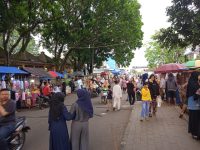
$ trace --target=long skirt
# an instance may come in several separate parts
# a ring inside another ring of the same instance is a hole
[[[200,110],[189,110],[189,121],[188,132],[192,134],[193,136],[197,136],[200,137]]]

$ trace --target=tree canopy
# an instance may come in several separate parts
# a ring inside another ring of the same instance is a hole
[[[158,34],[155,34],[152,39],[153,40],[146,45],[147,48],[145,52],[145,58],[147,59],[149,67],[152,68],[158,67],[160,65],[170,63],[183,63],[185,58],[184,55],[184,49],[179,47],[174,48],[176,49],[171,49],[163,48],[158,41],[153,38]]]
[[[169,16],[169,21],[172,25],[168,28],[159,30],[161,31],[157,38],[161,45],[167,48],[171,48],[179,46],[180,47],[192,46],[194,48],[198,45],[200,44],[200,1],[198,0],[172,0],[172,6],[168,7],[167,10],[167,16]]]
[[[34,1],[28,0],[22,0],[20,1],[0,1],[0,38],[1,36],[0,46],[8,57],[15,51],[18,45],[20,51],[26,50],[28,45],[33,37],[34,36],[41,35],[41,43],[49,52],[53,54],[55,63],[58,69],[63,69],[68,60],[76,64],[76,69],[82,69],[86,64],[91,73],[94,66],[99,67],[101,63],[111,57],[116,60],[117,63],[123,66],[126,66],[130,64],[131,60],[134,56],[133,50],[142,46],[143,33],[141,29],[142,25],[141,17],[139,9],[140,9],[140,5],[137,0],[103,0],[99,1],[93,0],[77,0],[73,1],[69,0],[53,0],[55,1],[43,0]],[[14,33],[17,37],[13,38]]]

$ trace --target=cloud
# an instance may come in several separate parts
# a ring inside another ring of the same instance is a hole
[[[144,35],[143,44],[147,43],[155,32],[161,28],[164,28],[169,26],[170,24],[167,22],[168,18],[166,15],[166,8],[171,5],[171,0],[139,0],[140,5],[141,3],[141,7],[140,11],[142,16],[142,20],[144,24],[142,28]],[[145,48],[143,45],[143,47],[135,51],[135,58],[133,59],[129,68],[130,68],[133,66],[144,66],[148,64],[144,56],[145,52]]]

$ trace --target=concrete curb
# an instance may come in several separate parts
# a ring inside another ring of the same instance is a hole
[[[132,120],[131,122],[133,114],[135,110],[134,107],[135,106],[131,107],[131,112],[130,113],[128,122],[123,135],[120,145],[120,150],[125,150],[126,142],[130,133],[130,131],[132,124]]]

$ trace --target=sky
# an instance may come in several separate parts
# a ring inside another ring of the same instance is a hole
[[[150,41],[151,36],[157,31],[161,28],[164,28],[169,26],[170,25],[167,21],[168,17],[166,15],[166,8],[169,6],[171,6],[171,0],[138,0],[141,5],[140,14],[141,12],[143,24],[142,30],[144,33],[143,41],[143,45]],[[144,56],[145,54],[145,47],[143,46],[143,47],[135,51],[135,56],[130,65],[129,68],[132,68],[132,66],[147,66],[148,62],[146,60]]]

